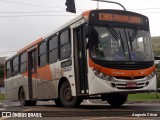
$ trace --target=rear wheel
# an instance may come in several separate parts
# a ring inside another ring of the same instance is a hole
[[[111,94],[107,95],[107,102],[111,105],[115,107],[118,107],[122,105],[126,102],[128,95],[129,94]]]
[[[60,100],[63,106],[66,107],[74,107],[79,106],[82,101],[82,99],[81,99],[77,96],[72,96],[72,93],[70,85],[68,81],[67,81],[63,83],[60,89],[60,93],[59,97],[60,95]]]
[[[26,106],[26,102],[27,104],[25,93],[23,88],[21,88],[19,94],[19,98],[21,106]]]

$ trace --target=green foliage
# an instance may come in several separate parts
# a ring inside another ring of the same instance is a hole
[[[160,88],[160,72],[158,72],[157,75],[157,88]]]
[[[136,94],[129,94],[128,99],[130,101],[145,101],[156,100],[160,100],[160,93],[158,93],[158,99],[157,96],[155,93],[138,93]]]
[[[4,94],[0,94],[0,101],[5,100],[5,95]]]
[[[153,52],[155,57],[160,56],[160,37],[152,37],[152,42],[151,40],[152,44]],[[157,87],[160,88],[160,67],[157,63],[156,67],[157,69]]]
[[[155,64],[155,66],[157,70],[156,74],[157,82],[157,88],[160,88],[160,65],[159,64]]]
[[[160,37],[152,37],[152,42],[151,40],[152,44],[153,52],[155,57],[159,56],[160,54]]]

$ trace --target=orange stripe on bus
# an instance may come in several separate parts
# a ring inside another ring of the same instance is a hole
[[[41,68],[38,68],[37,71],[37,73],[40,75],[36,77],[39,79],[48,80],[52,80],[52,76],[50,68],[50,66],[48,65],[45,66]]]
[[[50,66],[48,65],[45,66],[40,68],[37,68],[37,72],[33,74],[32,73],[32,78],[46,80],[52,80],[52,76],[50,68]],[[28,72],[24,72],[26,73],[23,73],[23,77],[24,76],[28,77]]]
[[[122,70],[116,69],[106,68],[102,66],[95,64],[89,57],[89,67],[93,67],[97,69],[101,72],[108,75],[113,76],[129,77],[132,76],[146,76],[150,74],[154,71],[155,71],[155,67],[153,66],[149,68],[145,69],[137,70]]]
[[[80,15],[83,17],[84,17],[88,20],[89,19],[89,15],[91,11],[89,10],[84,12]]]
[[[43,40],[42,36],[41,38],[40,38],[33,42],[28,45],[17,52],[19,53],[23,52],[23,51],[28,49],[33,46],[37,44]]]

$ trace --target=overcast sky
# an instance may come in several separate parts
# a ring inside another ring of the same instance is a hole
[[[76,4],[77,12],[77,14],[68,13],[64,10],[66,9],[65,2],[67,0],[0,0],[0,56],[7,52],[4,51],[16,51],[30,43],[43,36],[44,36],[60,26],[76,16],[80,14],[84,11],[90,9],[95,9],[96,7],[96,2],[89,0],[75,0]],[[145,15],[149,17],[150,22],[151,36],[160,36],[160,29],[159,31],[160,23],[160,0],[113,0],[121,3],[125,6],[127,10],[137,12]],[[107,3],[104,3],[100,4],[100,8],[102,8],[123,9],[117,5],[115,5]]]

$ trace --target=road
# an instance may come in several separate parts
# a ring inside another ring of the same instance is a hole
[[[102,120],[108,119],[106,120],[112,120],[117,118],[120,120],[137,120],[135,119],[148,120],[154,119],[156,120],[160,119],[160,103],[128,103],[118,108],[111,107],[109,104],[100,102],[92,102],[86,101],[82,103],[80,107],[76,108],[62,108],[56,107],[53,101],[51,101],[45,102],[41,101],[37,103],[37,106],[24,107],[20,107],[20,106],[19,102],[6,101],[1,104],[0,105],[0,111],[3,112],[11,112],[12,114],[12,118],[0,118],[2,119],[6,119],[10,120],[11,119],[15,119],[19,118],[26,117],[25,119],[28,119],[28,115],[32,118],[35,120],[40,120],[46,118],[47,120],[49,119],[53,119],[50,117],[54,117],[54,120]],[[13,114],[14,113],[18,113],[16,112],[21,113],[19,117],[18,114]],[[37,115],[37,117],[41,117],[42,115],[42,118],[33,118]],[[32,116],[33,113],[36,113],[35,116]]]

